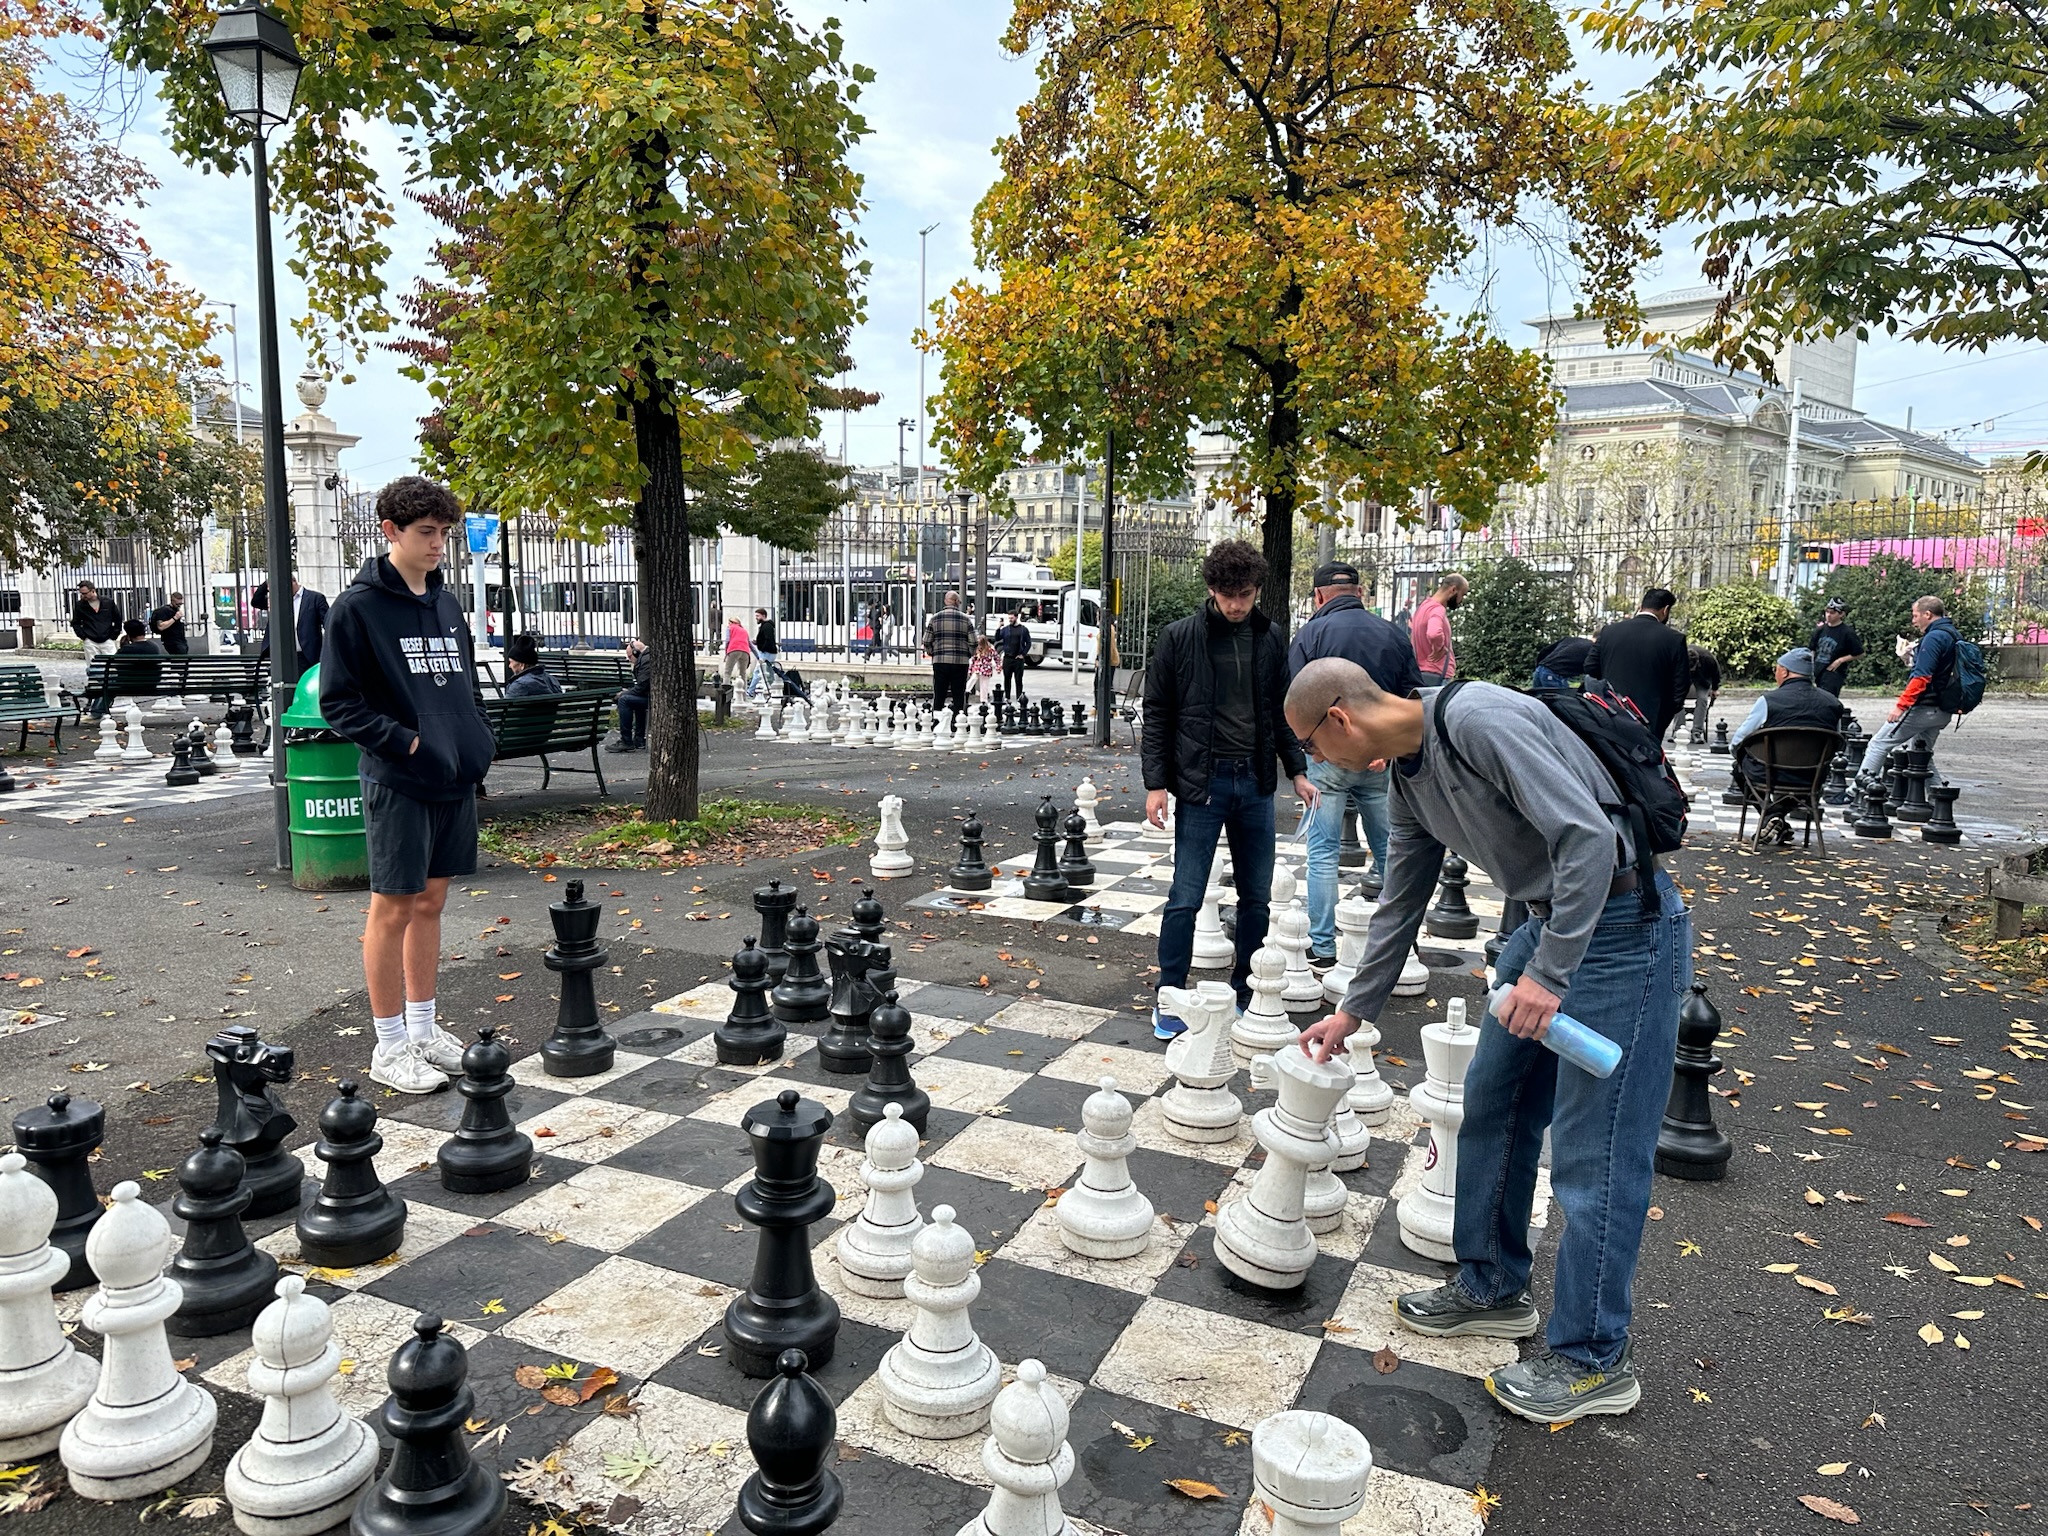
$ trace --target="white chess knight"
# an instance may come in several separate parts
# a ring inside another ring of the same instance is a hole
[[[1337,1102],[1349,1091],[1353,1080],[1352,1068],[1337,1058],[1319,1064],[1299,1049],[1286,1049],[1270,1057],[1279,1099],[1253,1116],[1254,1134],[1267,1155],[1245,1195],[1222,1205],[1216,1220],[1215,1250],[1220,1263],[1242,1279],[1271,1290],[1291,1290],[1303,1283],[1319,1252],[1303,1209],[1309,1170],[1332,1159],[1338,1150],[1329,1125]]]
[[[1338,1118],[1346,1106],[1345,1096],[1338,1095],[1324,1129],[1325,1156],[1309,1164],[1303,1182],[1302,1215],[1310,1234],[1324,1234],[1336,1231],[1342,1225],[1349,1194],[1334,1170],[1334,1164],[1346,1146],[1337,1128]],[[1253,1088],[1270,1092],[1277,1087],[1276,1064],[1278,1055],[1303,1055],[1299,1050],[1291,1047],[1282,1052],[1253,1058],[1249,1075]]]
[[[226,1470],[224,1490],[238,1527],[249,1536],[311,1536],[347,1520],[378,1464],[378,1442],[365,1422],[342,1411],[330,1388],[343,1360],[326,1303],[305,1293],[305,1278],[288,1274],[277,1282],[276,1298],[257,1318],[251,1331],[255,1357],[249,1368],[249,1389],[264,1400],[263,1416],[253,1437],[237,1451]]]
[[[933,750],[950,750],[956,745],[955,726],[955,711],[949,707],[939,714],[938,726],[932,741]]]
[[[131,702],[124,711],[125,731],[125,745],[120,758],[125,763],[149,762],[153,755],[145,743],[143,712],[139,706]]]
[[[1152,1237],[1154,1209],[1132,1181],[1127,1160],[1138,1144],[1130,1129],[1133,1118],[1132,1105],[1116,1088],[1115,1077],[1104,1076],[1082,1107],[1083,1130],[1077,1139],[1086,1160],[1081,1174],[1059,1199],[1054,1212],[1062,1241],[1069,1250],[1092,1259],[1111,1260],[1130,1258],[1143,1251]]]
[[[1289,1018],[1283,1001],[1285,957],[1270,939],[1254,952],[1249,969],[1248,985],[1252,995],[1250,1005],[1229,1026],[1229,1037],[1234,1059],[1245,1066],[1260,1055],[1276,1052],[1294,1042],[1299,1032]]]
[[[1089,775],[1082,780],[1075,793],[1075,808],[1083,815],[1085,826],[1085,839],[1088,844],[1099,846],[1103,839],[1102,828],[1098,816],[1100,798],[1099,790]]]
[[[914,1191],[925,1170],[917,1155],[919,1139],[915,1128],[902,1118],[902,1106],[893,1100],[884,1105],[884,1119],[867,1132],[860,1176],[869,1196],[858,1218],[840,1230],[837,1241],[839,1266],[848,1288],[860,1295],[879,1298],[900,1298],[912,1266],[912,1245],[924,1222],[916,1207]]]
[[[968,1311],[982,1288],[974,1267],[974,1236],[956,1224],[953,1208],[942,1204],[912,1242],[913,1271],[905,1283],[905,1294],[915,1309],[909,1330],[882,1358],[876,1376],[885,1416],[902,1432],[924,1439],[955,1439],[977,1432],[988,1422],[990,1407],[1001,1388],[1001,1368],[993,1353],[973,1330]]]
[[[1046,1367],[1034,1358],[1019,1363],[1016,1380],[1000,1391],[991,1414],[991,1434],[982,1446],[982,1462],[993,1488],[987,1509],[960,1529],[956,1536],[1079,1536],[1079,1529],[1063,1514],[1058,1491],[1072,1476],[1076,1461],[1067,1440],[1070,1417],[1064,1401],[1048,1381]]]
[[[65,1278],[70,1257],[47,1242],[59,1212],[56,1195],[43,1180],[28,1171],[25,1157],[11,1152],[0,1158],[0,1457],[12,1464],[40,1456],[57,1446],[64,1424],[91,1398],[99,1369],[97,1361],[77,1351],[61,1330],[51,1288]]]
[[[1235,943],[1222,927],[1220,908],[1225,891],[1223,867],[1223,849],[1219,846],[1212,860],[1194,931],[1191,964],[1200,969],[1228,969],[1234,966],[1236,955]]]
[[[1424,1081],[1410,1090],[1409,1100],[1418,1117],[1430,1126],[1430,1139],[1419,1184],[1403,1196],[1396,1207],[1402,1242],[1413,1251],[1447,1262],[1457,1261],[1452,1241],[1457,1168],[1457,1136],[1464,1118],[1463,1083],[1479,1039],[1479,1031],[1467,1022],[1466,999],[1454,998],[1446,1003],[1446,1018],[1426,1024],[1420,1031],[1427,1072]]]
[[[1352,892],[1337,903],[1335,910],[1336,941],[1336,962],[1324,975],[1323,990],[1324,1001],[1340,1003],[1354,978],[1363,953],[1375,907],[1355,887]]]
[[[907,852],[907,836],[902,823],[903,801],[900,796],[886,795],[879,801],[880,825],[876,838],[876,852],[870,859],[871,874],[877,881],[897,878],[911,872],[915,862]]]
[[[1238,1070],[1229,1031],[1237,1016],[1234,992],[1226,983],[1205,980],[1192,989],[1160,988],[1160,1011],[1180,1017],[1188,1027],[1168,1044],[1163,1060],[1177,1082],[1161,1096],[1162,1121],[1169,1134],[1179,1140],[1200,1145],[1232,1140],[1243,1120],[1243,1104],[1228,1086]]]
[[[1272,1514],[1263,1536],[1338,1536],[1345,1523],[1363,1509],[1374,1464],[1369,1443],[1357,1429],[1328,1413],[1291,1409],[1258,1422],[1252,1433],[1254,1489],[1258,1499]]]

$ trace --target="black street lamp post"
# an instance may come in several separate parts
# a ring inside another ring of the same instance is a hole
[[[290,704],[299,673],[292,588],[292,519],[287,491],[275,284],[271,240],[266,135],[289,119],[303,61],[283,20],[259,3],[248,3],[222,13],[204,44],[213,64],[228,114],[250,130],[255,195],[260,367],[271,676],[272,775],[276,866],[290,867],[289,800],[282,718]]]

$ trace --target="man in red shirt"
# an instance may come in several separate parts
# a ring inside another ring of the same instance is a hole
[[[1449,613],[1461,605],[1469,585],[1465,577],[1455,572],[1444,575],[1436,591],[1416,608],[1410,628],[1417,669],[1424,687],[1439,686],[1456,677]]]

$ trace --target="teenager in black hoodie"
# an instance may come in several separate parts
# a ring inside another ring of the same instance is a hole
[[[321,666],[321,707],[330,727],[358,745],[372,896],[362,952],[376,1031],[370,1077],[403,1093],[430,1093],[461,1072],[462,1042],[435,1020],[441,917],[450,878],[473,875],[477,860],[476,793],[490,766],[495,744],[482,709],[466,618],[439,570],[449,531],[463,520],[452,493],[422,476],[405,476],[382,488],[375,501],[389,553],[370,560],[330,609]]]

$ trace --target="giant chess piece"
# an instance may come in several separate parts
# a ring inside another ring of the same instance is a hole
[[[825,943],[832,974],[828,997],[832,1026],[819,1043],[820,1062],[827,1072],[843,1075],[868,1073],[871,1065],[870,1037],[873,1013],[881,998],[867,977],[874,962],[876,947],[857,937],[853,930],[840,930]]]
[[[540,1048],[545,1069],[551,1076],[570,1079],[602,1074],[614,1065],[616,1043],[599,1020],[594,995],[593,972],[608,962],[608,948],[596,937],[603,907],[585,900],[583,880],[569,880],[565,900],[550,904],[549,913],[556,941],[543,955],[545,967],[561,976],[557,1017],[553,1032]]]
[[[956,1223],[954,1208],[941,1204],[911,1244],[913,1269],[903,1288],[915,1310],[909,1330],[883,1357],[875,1375],[887,1419],[900,1430],[919,1439],[956,1439],[976,1432],[988,1423],[990,1407],[1001,1388],[1001,1368],[992,1351],[976,1334],[968,1313],[982,1286],[974,1267],[975,1238]]]
[[[1896,745],[1887,750],[1883,760],[1882,777],[1885,790],[1885,809],[1888,816],[1895,816],[1905,797],[1905,777],[1908,749],[1905,745]]]
[[[172,737],[173,764],[165,775],[165,784],[170,787],[187,787],[198,784],[201,777],[192,764],[190,737],[180,731]]]
[[[43,1455],[57,1446],[64,1424],[91,1398],[100,1363],[78,1352],[60,1327],[51,1292],[69,1271],[70,1257],[47,1241],[59,1212],[58,1199],[47,1183],[27,1171],[26,1158],[18,1151],[0,1156],[0,1458],[11,1465]]]
[[[786,1026],[821,1022],[827,1017],[833,992],[818,964],[818,955],[823,946],[819,938],[819,925],[804,906],[799,906],[790,920],[785,942],[789,959],[787,969],[770,994],[774,1017]]]
[[[1086,849],[1086,820],[1077,809],[1066,814],[1063,824],[1066,843],[1057,867],[1069,888],[1083,890],[1093,886],[1097,873]]]
[[[770,987],[768,957],[749,936],[733,959],[730,986],[736,999],[724,1022],[712,1031],[718,1064],[731,1066],[754,1066],[780,1058],[786,1045],[786,1029],[772,1016],[767,997]]]
[[[1362,868],[1368,863],[1370,851],[1362,836],[1362,819],[1356,809],[1347,803],[1342,812],[1339,859],[1339,869]]]
[[[272,1085],[291,1081],[296,1060],[292,1048],[263,1043],[250,1025],[231,1025],[220,1030],[205,1045],[206,1054],[213,1062],[217,1096],[215,1127],[221,1130],[223,1143],[240,1154],[246,1164],[245,1181],[252,1198],[245,1215],[253,1219],[290,1211],[299,1203],[305,1166],[281,1145],[298,1127]]]
[[[773,710],[764,702],[760,712],[759,720],[752,738],[758,741],[773,741],[778,739],[778,732],[774,719]]]
[[[810,1362],[802,1349],[789,1349],[777,1356],[777,1377],[755,1397],[746,1420],[747,1441],[757,1469],[739,1489],[737,1516],[749,1536],[817,1536],[834,1525],[844,1501],[843,1487],[829,1465],[837,1450],[836,1415],[830,1396],[807,1373]]]
[[[1455,997],[1447,1002],[1445,1020],[1428,1022],[1420,1030],[1426,1066],[1426,1080],[1409,1091],[1409,1101],[1417,1116],[1429,1125],[1430,1137],[1420,1183],[1401,1198],[1396,1211],[1402,1242],[1413,1251],[1446,1262],[1456,1262],[1452,1239],[1457,1177],[1458,1131],[1464,1120],[1464,1081],[1479,1040],[1479,1031],[1467,1022],[1467,1000]]]
[[[172,1202],[172,1212],[186,1223],[183,1245],[170,1264],[170,1277],[181,1287],[181,1303],[168,1323],[169,1333],[181,1337],[212,1337],[247,1327],[270,1300],[278,1273],[275,1257],[254,1247],[243,1228],[242,1213],[249,1203],[241,1156],[223,1145],[217,1126],[201,1131],[201,1145],[177,1171],[179,1192]]]
[[[216,727],[212,735],[212,760],[218,772],[223,776],[232,775],[239,771],[239,759],[234,755],[232,733],[229,727],[224,723]]]
[[[1036,852],[1033,867],[1024,880],[1022,893],[1025,899],[1053,903],[1066,903],[1072,898],[1066,881],[1059,868],[1057,851],[1059,814],[1051,796],[1046,794],[1034,815]]]
[[[1924,743],[1917,742],[1905,752],[1901,774],[1902,794],[1896,816],[1898,820],[1911,823],[1924,823],[1932,817],[1932,807],[1928,797],[1928,785],[1932,775],[1932,752]]]
[[[119,723],[114,715],[110,712],[101,716],[99,722],[100,743],[93,756],[96,761],[118,762],[123,755],[118,736]]]
[[[851,925],[862,938],[877,945],[883,944],[886,927],[886,913],[871,887],[863,886],[850,911]]]
[[[470,1459],[464,1428],[476,1406],[468,1381],[468,1353],[460,1341],[443,1332],[443,1320],[430,1314],[415,1319],[414,1334],[395,1353],[386,1372],[391,1395],[378,1411],[378,1420],[396,1448],[382,1476],[360,1496],[350,1523],[351,1536],[489,1536],[499,1530],[508,1501],[504,1481]]]
[[[1260,1421],[1252,1430],[1253,1484],[1256,1498],[1272,1515],[1261,1536],[1338,1536],[1342,1527],[1364,1507],[1373,1466],[1370,1443],[1356,1428],[1331,1414],[1291,1409]]]
[[[1727,722],[1723,720],[1715,723],[1714,738],[1710,749],[1711,755],[1729,755],[1731,751]]]
[[[883,796],[879,804],[880,823],[876,839],[876,852],[870,859],[870,875],[878,881],[898,878],[912,872],[914,861],[907,851],[908,838],[902,823],[903,799],[893,794]]]
[[[1098,816],[1100,793],[1091,776],[1086,776],[1076,790],[1074,808],[1082,814],[1084,820],[1085,836],[1088,843],[1099,846],[1104,835]]]
[[[1886,814],[1885,791],[1881,781],[1873,781],[1863,787],[1860,813],[1851,824],[1851,831],[1857,837],[1888,840],[1893,834],[1893,828]]]
[[[1166,1131],[1177,1140],[1201,1145],[1232,1140],[1243,1120],[1243,1104],[1229,1087],[1238,1069],[1229,1030],[1237,1015],[1234,992],[1226,983],[1205,980],[1192,989],[1160,988],[1158,1002],[1162,1011],[1181,1018],[1188,1027],[1167,1045],[1164,1060],[1177,1083],[1160,1096],[1161,1117]]]
[[[149,762],[153,756],[146,743],[144,735],[144,716],[140,706],[131,702],[123,713],[125,729],[125,742],[121,757],[122,762],[130,764]]]
[[[1309,918],[1299,896],[1290,896],[1273,923],[1274,941],[1284,957],[1282,1003],[1291,1012],[1318,1010],[1325,999],[1322,979],[1315,975],[1309,963]]]
[[[1339,1103],[1332,1116],[1331,1129],[1339,1149],[1329,1166],[1333,1173],[1353,1172],[1365,1166],[1371,1140],[1370,1130],[1356,1110],[1348,1095]],[[1342,1054],[1349,1065],[1349,1049],[1340,1047],[1333,1055]],[[1339,1219],[1328,1231],[1341,1224],[1342,1205],[1339,1205]],[[1312,1222],[1312,1230],[1322,1231],[1327,1229],[1314,1227]]]
[[[1392,990],[1392,995],[1398,997],[1424,996],[1427,992],[1431,973],[1412,945],[1403,957],[1402,969]]]
[[[1071,705],[1069,735],[1080,736],[1088,734],[1089,728],[1087,721],[1087,704],[1077,701]]]
[[[911,1245],[924,1224],[913,1194],[925,1171],[917,1155],[920,1133],[905,1120],[899,1103],[885,1103],[882,1120],[866,1132],[860,1175],[868,1196],[858,1219],[841,1228],[837,1240],[838,1265],[848,1288],[863,1296],[888,1299],[903,1297],[905,1280],[912,1270]]]
[[[1355,1074],[1354,1084],[1348,1096],[1351,1107],[1369,1128],[1385,1124],[1389,1117],[1394,1099],[1394,1092],[1379,1073],[1376,1062],[1376,1050],[1382,1036],[1376,1022],[1364,1020],[1348,1043],[1348,1050]]]
[[[1228,888],[1222,871],[1223,849],[1219,846],[1211,861],[1200,907],[1197,914],[1192,943],[1191,966],[1204,969],[1229,969],[1235,966],[1236,948],[1233,939],[1224,931],[1221,920],[1221,904]]]
[[[263,1400],[263,1415],[252,1438],[237,1451],[226,1470],[224,1490],[239,1529],[249,1536],[312,1536],[347,1521],[376,1470],[380,1449],[367,1423],[341,1410],[330,1386],[343,1361],[327,1303],[305,1293],[306,1279],[290,1274],[277,1282],[274,1299],[255,1320],[248,1380],[250,1391]]]
[[[1287,1014],[1284,998],[1285,956],[1270,938],[1254,952],[1249,969],[1248,985],[1252,996],[1250,1005],[1229,1026],[1229,1036],[1235,1061],[1246,1066],[1259,1055],[1280,1051],[1295,1042],[1299,1032]]]
[[[793,889],[785,890],[779,878],[772,878],[766,886],[755,890],[753,904],[759,918],[759,946],[767,960],[771,982],[780,982],[786,970],[788,958],[785,947],[787,921],[798,900],[797,892]]]
[[[309,1265],[335,1269],[347,1269],[376,1262],[398,1252],[403,1240],[407,1213],[406,1203],[385,1188],[373,1161],[383,1145],[374,1105],[358,1096],[357,1083],[344,1079],[319,1117],[320,1136],[314,1151],[326,1165],[326,1175],[315,1199],[300,1214],[295,1225],[302,1260]]]
[[[1335,1165],[1348,1149],[1358,1152],[1352,1166],[1362,1166],[1364,1147],[1359,1138],[1369,1139],[1369,1134],[1349,1110],[1345,1096],[1340,1095],[1323,1130],[1327,1155],[1311,1163],[1305,1172],[1301,1206],[1302,1218],[1310,1234],[1320,1235],[1335,1232],[1342,1226],[1348,1202],[1348,1191],[1335,1173]],[[1264,1092],[1276,1090],[1276,1055],[1261,1055],[1252,1060],[1249,1076],[1253,1087]],[[1332,1054],[1329,1063],[1348,1067],[1348,1054]],[[1339,1116],[1345,1117],[1350,1140],[1339,1130]],[[1302,1054],[1291,1050],[1283,1054]]]
[[[1723,1023],[1706,993],[1706,983],[1695,980],[1680,1010],[1673,1082],[1656,1144],[1655,1168],[1658,1173],[1689,1181],[1716,1181],[1724,1178],[1732,1150],[1728,1137],[1715,1126],[1708,1080],[1723,1068],[1713,1049]]]
[[[1175,797],[1169,792],[1167,799],[1166,813],[1159,824],[1154,824],[1148,816],[1143,820],[1140,833],[1141,840],[1153,843],[1165,843],[1170,849],[1175,843]]]
[[[1079,1528],[1064,1515],[1058,1493],[1074,1472],[1075,1458],[1067,1439],[1070,1417],[1063,1399],[1049,1383],[1045,1366],[1034,1358],[1019,1363],[1016,1379],[997,1396],[990,1415],[991,1434],[982,1447],[982,1464],[994,1488],[985,1511],[962,1527],[956,1536],[1079,1536]]]
[[[970,807],[961,828],[961,854],[950,874],[950,883],[953,889],[970,892],[984,892],[992,889],[992,876],[983,851],[984,827],[975,810]]]
[[[724,1320],[731,1362],[745,1375],[763,1379],[775,1371],[777,1357],[788,1348],[802,1349],[817,1369],[832,1359],[840,1318],[838,1303],[817,1285],[811,1253],[813,1224],[831,1214],[837,1202],[834,1190],[816,1173],[823,1139],[834,1118],[821,1104],[804,1099],[795,1089],[783,1089],[773,1101],[756,1104],[741,1121],[755,1161],[755,1176],[734,1197],[739,1216],[760,1230],[750,1287],[730,1302]]]
[[[1216,1223],[1215,1249],[1218,1261],[1242,1280],[1268,1290],[1290,1291],[1303,1284],[1319,1252],[1303,1211],[1309,1169],[1329,1163],[1339,1151],[1329,1125],[1338,1101],[1353,1087],[1353,1070],[1340,1059],[1316,1064],[1304,1051],[1281,1050],[1270,1058],[1278,1092],[1277,1103],[1257,1111],[1252,1128],[1267,1156],[1245,1195],[1221,1206]]]
[[[1721,804],[1733,807],[1739,807],[1748,803],[1742,772],[1741,759],[1731,757],[1729,781],[1721,796]]]
[[[218,1411],[214,1399],[178,1373],[163,1324],[180,1307],[180,1287],[163,1273],[172,1237],[163,1215],[141,1200],[138,1184],[126,1180],[113,1188],[109,1207],[88,1241],[88,1258],[101,1283],[84,1306],[81,1322],[102,1340],[102,1364],[92,1397],[62,1431],[58,1450],[74,1491],[84,1498],[107,1501],[133,1498],[174,1486],[205,1463],[211,1452]]]
[[[1355,977],[1368,934],[1374,906],[1355,888],[1351,894],[1338,901],[1335,908],[1336,945],[1336,963],[1324,974],[1322,991],[1324,1000],[1331,1003],[1341,1002]]]
[[[1848,759],[1846,751],[1839,751],[1831,757],[1828,775],[1823,790],[1824,803],[1835,806],[1847,805],[1850,798],[1848,771]]]
[[[926,1134],[931,1104],[929,1096],[912,1080],[908,1059],[913,1048],[911,1013],[899,1003],[897,993],[892,990],[874,1006],[868,1020],[867,1051],[871,1058],[867,1083],[853,1094],[847,1108],[854,1124],[864,1137],[880,1123],[888,1107],[896,1107],[920,1136]]]
[[[466,1101],[458,1129],[438,1150],[437,1163],[441,1187],[454,1194],[483,1194],[513,1188],[531,1177],[534,1153],[532,1139],[515,1128],[504,1100],[512,1088],[509,1051],[496,1040],[496,1027],[486,1024],[477,1029],[477,1039],[465,1049],[456,1088]]]
[[[1127,1163],[1138,1144],[1130,1129],[1134,1113],[1128,1100],[1116,1090],[1116,1078],[1106,1075],[1082,1106],[1083,1129],[1077,1140],[1086,1160],[1081,1174],[1059,1199],[1054,1211],[1060,1236],[1066,1248],[1087,1258],[1106,1260],[1126,1259],[1142,1252],[1150,1240],[1154,1221],[1153,1206],[1135,1186]]]
[[[51,1245],[67,1256],[70,1263],[53,1288],[62,1292],[93,1284],[96,1278],[87,1256],[89,1234],[104,1211],[90,1178],[89,1160],[104,1138],[105,1115],[101,1104],[60,1091],[50,1096],[44,1105],[32,1107],[14,1117],[12,1128],[17,1151],[27,1159],[30,1172],[50,1187],[59,1205],[50,1237]]]
[[[188,729],[190,763],[194,771],[202,778],[217,777],[219,770],[208,754],[208,739],[202,723],[194,717]]]
[[[1962,832],[1954,817],[1954,805],[1960,793],[1958,786],[1943,784],[1931,787],[1928,792],[1932,802],[1931,819],[1921,826],[1922,842],[1953,846],[1961,841]]]
[[[1360,876],[1357,882],[1356,891],[1367,903],[1376,907],[1383,891],[1384,883],[1384,875],[1376,860]]]
[[[234,755],[240,757],[261,755],[262,749],[254,734],[256,712],[253,705],[237,696],[225,713],[224,720],[230,730]]]
[[[1448,853],[1442,863],[1438,903],[1425,914],[1425,929],[1432,936],[1454,940],[1468,940],[1478,935],[1479,919],[1470,907],[1466,892],[1470,882],[1468,862],[1455,853]]]

